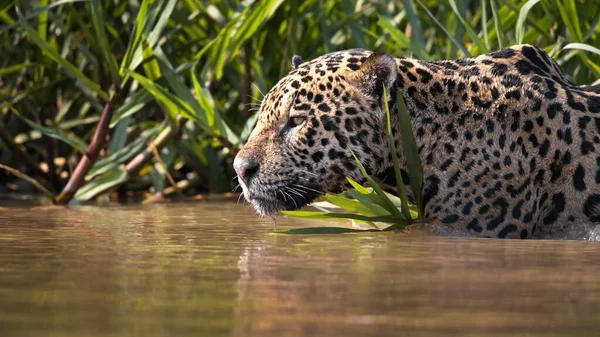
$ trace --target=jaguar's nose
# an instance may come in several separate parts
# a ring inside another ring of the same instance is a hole
[[[234,160],[233,166],[241,182],[247,186],[249,186],[251,180],[255,177],[259,170],[259,165],[258,161],[254,158],[246,158],[237,156]]]

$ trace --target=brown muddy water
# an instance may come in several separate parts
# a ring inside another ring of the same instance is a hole
[[[273,234],[273,220],[256,218],[247,206],[233,203],[182,203],[165,205],[52,209],[0,208],[0,336],[406,336],[600,336],[600,242],[520,241],[447,238],[393,234],[293,235]],[[277,229],[324,224],[280,218]]]

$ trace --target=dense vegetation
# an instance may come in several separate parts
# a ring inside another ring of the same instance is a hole
[[[425,59],[449,59],[481,54],[517,43],[535,43],[554,56],[576,83],[587,84],[600,79],[600,50],[591,46],[600,46],[600,0],[549,0],[545,1],[489,0],[456,1],[452,0],[357,1],[275,0],[252,1],[148,0],[28,1],[8,0],[0,5],[0,192],[24,194],[40,191],[53,202],[61,204],[110,195],[122,197],[152,193],[159,197],[170,193],[227,192],[235,186],[231,160],[253,127],[255,113],[263,94],[290,69],[291,55],[298,54],[308,59],[333,50],[358,47]]]

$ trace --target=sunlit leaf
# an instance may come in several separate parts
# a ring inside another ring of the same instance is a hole
[[[565,49],[570,49],[581,50],[593,53],[600,55],[600,49],[590,45],[581,43],[569,43],[562,48]]]

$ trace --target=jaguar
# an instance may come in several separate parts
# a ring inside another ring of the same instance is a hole
[[[261,216],[275,215],[282,210],[298,209],[326,192],[336,193],[348,188],[346,176],[358,180],[363,178],[349,148],[372,175],[385,175],[392,165],[384,105],[386,101],[390,108],[394,136],[404,182],[408,180],[396,105],[398,92],[404,98],[422,165],[424,215],[429,220],[428,229],[481,237],[512,238],[541,238],[560,236],[575,231],[583,233],[600,223],[600,85],[579,86],[574,84],[555,61],[543,49],[530,45],[517,45],[476,57],[443,61],[427,61],[393,56],[387,53],[356,49],[328,53],[306,63],[299,55],[292,58],[292,70],[267,93],[261,102],[257,123],[248,140],[236,156],[233,165],[246,198]]]

